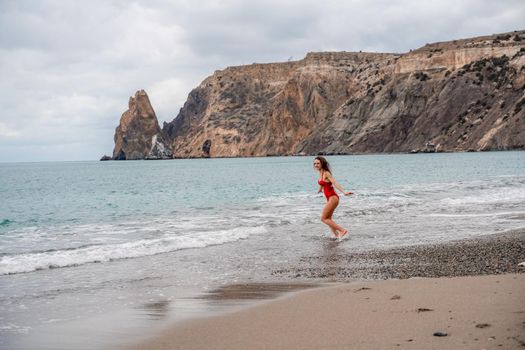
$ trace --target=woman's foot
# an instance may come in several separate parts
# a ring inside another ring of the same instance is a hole
[[[340,231],[336,237],[340,239],[344,237],[348,232],[348,230],[342,230],[344,231]]]

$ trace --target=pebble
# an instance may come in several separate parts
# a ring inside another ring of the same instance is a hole
[[[422,312],[426,312],[433,311],[433,309],[425,308],[418,308],[417,311],[418,313]]]
[[[491,326],[492,325],[485,323],[481,323],[483,324],[476,324],[476,326],[474,327],[479,328],[486,328]]]
[[[349,253],[343,253],[332,256],[329,262],[321,256],[308,256],[301,258],[300,263],[292,262],[292,266],[271,272],[275,276],[301,276],[301,278],[312,278],[319,279],[328,278],[328,272],[333,273],[329,279],[343,281],[359,279],[403,279],[415,277],[444,277],[515,273],[524,271],[520,263],[525,262],[525,230],[518,230],[507,233],[485,236],[446,243],[361,252],[353,252],[349,247]],[[349,240],[345,244],[351,245],[353,241]]]

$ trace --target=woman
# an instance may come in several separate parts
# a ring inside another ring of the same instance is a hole
[[[339,197],[335,191],[334,186],[345,195],[349,195],[354,194],[350,191],[346,192],[343,188],[333,177],[330,171],[329,162],[323,157],[319,156],[314,159],[314,168],[320,172],[320,179],[318,180],[319,188],[319,193],[323,191],[327,199],[327,203],[324,208],[320,219],[331,229],[336,238],[341,238],[346,235],[348,231],[334,222],[332,219],[332,215],[339,202]]]

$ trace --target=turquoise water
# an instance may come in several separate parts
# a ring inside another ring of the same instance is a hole
[[[159,161],[23,163],[0,164],[0,341],[10,348],[30,348],[35,344],[47,344],[49,348],[61,348],[51,340],[42,336],[69,324],[111,312],[124,313],[145,302],[170,302],[182,294],[240,281],[272,281],[271,269],[295,264],[301,257],[318,251],[330,237],[329,230],[318,220],[326,199],[317,193],[317,173],[312,169],[313,157],[274,157],[269,158],[205,159]],[[354,191],[354,196],[343,198],[333,217],[337,222],[350,230],[349,238],[338,245],[344,252],[437,242],[494,233],[525,227],[525,152],[490,152],[480,153],[341,156],[328,157],[335,177],[346,189]],[[63,348],[81,348],[80,342]]]
[[[0,164],[0,194],[3,199],[0,205],[0,232],[4,233],[18,228],[77,223],[86,223],[133,218],[139,219],[174,215],[179,212],[239,205],[262,198],[311,193],[317,174],[312,171],[310,158],[290,157],[282,158],[209,159],[181,160],[162,162],[79,162]],[[339,157],[331,157],[335,173],[346,186],[359,191],[389,190],[403,186],[443,183],[456,183],[485,180],[499,176],[522,176],[524,172],[523,155],[520,151],[503,153],[475,153],[423,155],[386,155]]]

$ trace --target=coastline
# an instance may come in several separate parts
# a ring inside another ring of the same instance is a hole
[[[397,253],[390,262],[380,257],[389,248],[450,241],[523,228],[524,211],[523,172],[518,152],[492,152],[488,154],[425,156],[418,157],[389,155],[353,157],[344,155],[333,159],[338,178],[352,180],[352,187],[361,189],[358,194],[345,200],[337,210],[336,216],[343,226],[351,227],[351,238],[335,243],[318,217],[325,199],[312,192],[315,174],[305,175],[305,158],[290,158],[246,160],[182,161],[181,166],[168,162],[80,163],[12,165],[4,169],[2,180],[6,185],[8,209],[4,218],[9,220],[2,232],[8,239],[2,241],[4,255],[1,294],[0,348],[24,350],[38,348],[71,350],[112,349],[155,337],[168,327],[174,327],[190,320],[235,312],[288,295],[287,284],[299,285],[350,282],[363,278],[378,279],[400,276],[401,266],[411,260],[423,261],[427,252],[402,260]],[[177,186],[180,178],[195,178],[195,186]],[[228,298],[209,298],[210,290],[228,292]],[[285,166],[288,177],[275,183],[275,175]],[[463,262],[454,269],[442,268],[441,274],[446,275],[469,265]],[[232,177],[230,171],[243,169],[242,177]],[[40,191],[41,201],[34,201],[35,189]],[[163,186],[156,186],[158,178],[167,179]],[[412,267],[416,273],[429,267]],[[412,272],[404,266],[406,279]],[[267,299],[253,295],[267,293]],[[456,252],[458,262],[463,256]]]
[[[331,152],[322,152],[307,154],[268,154],[264,155],[238,156],[187,156],[188,157],[179,156],[171,158],[153,159],[144,159],[124,160],[127,161],[150,161],[181,160],[222,159],[241,159],[264,158],[293,157],[314,157],[319,155],[332,157],[343,156],[371,156],[394,155],[408,155],[423,154],[427,155],[438,154],[452,154],[475,153],[504,152],[525,152],[524,148],[515,147],[517,148],[481,150],[474,150],[470,149],[464,150],[456,150],[422,151],[414,152],[411,150],[406,151],[386,152],[339,152],[335,153]],[[99,159],[87,159],[85,160],[73,160],[79,162],[119,161],[123,160],[111,159],[107,160]],[[12,162],[4,162],[7,163],[14,163]]]
[[[522,335],[525,324],[525,298],[521,292],[525,287],[525,275],[517,264],[525,260],[525,230],[515,230],[510,232],[445,243],[339,255],[334,241],[334,255],[330,257],[307,256],[300,260],[300,265],[272,272],[275,276],[289,277],[292,286],[308,280],[318,282],[320,287],[281,295],[287,288],[282,284],[277,294],[268,295],[273,300],[255,302],[240,310],[177,323],[144,342],[128,345],[123,349],[261,349],[265,348],[308,349],[378,349],[391,348],[426,349],[446,347],[468,349],[492,348],[497,349],[525,346],[525,339]],[[210,298],[217,302],[243,298],[250,299],[250,291],[258,290],[257,283],[223,287]],[[333,286],[323,287],[321,282],[340,282]],[[433,336],[435,332],[448,333],[443,337]]]

